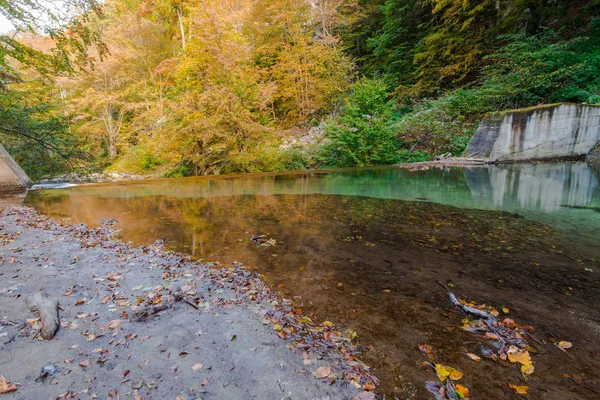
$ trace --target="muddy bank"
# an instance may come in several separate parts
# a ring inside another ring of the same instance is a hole
[[[227,268],[215,269],[166,250],[159,244],[134,249],[122,242],[113,240],[115,232],[111,221],[96,230],[81,225],[63,226],[24,207],[7,207],[0,211],[0,347],[2,355],[0,374],[18,389],[2,397],[8,399],[68,398],[198,399],[250,398],[265,399],[319,399],[374,398],[372,394],[350,385],[343,379],[353,374],[355,386],[372,382],[367,368],[354,357],[356,350],[351,339],[327,340],[321,332],[334,331],[335,325],[319,325],[302,315],[297,299],[291,301],[282,298],[261,283],[256,275],[233,265]],[[39,319],[26,306],[25,297],[41,291],[60,302],[60,328],[53,340],[39,340]],[[294,325],[313,326],[313,335],[300,340]]]

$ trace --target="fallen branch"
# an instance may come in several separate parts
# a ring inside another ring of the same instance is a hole
[[[135,312],[134,320],[139,321],[144,320],[149,317],[150,317],[170,308],[176,302],[182,301],[197,310],[200,308],[187,298],[178,286],[171,296],[170,295],[164,304],[148,306],[141,309]]]
[[[486,320],[487,324],[490,325],[496,324],[498,321],[494,316],[486,312],[473,307],[468,306],[461,304],[453,293],[448,293],[448,297],[453,304],[465,314],[470,314],[478,318]]]
[[[40,324],[41,328],[40,333],[41,337],[46,340],[51,340],[55,335],[59,328],[60,322],[60,318],[58,308],[58,301],[54,299],[48,298],[47,294],[43,292],[39,292],[27,297],[26,303],[30,310],[38,314],[40,318]]]

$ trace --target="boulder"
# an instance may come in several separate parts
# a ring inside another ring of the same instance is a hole
[[[27,175],[13,159],[1,144],[0,147],[0,194],[25,192],[24,191],[33,184]]]

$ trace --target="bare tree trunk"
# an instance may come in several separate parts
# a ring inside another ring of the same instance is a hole
[[[108,138],[108,142],[109,158],[112,162],[118,155],[117,148],[117,143],[118,135],[120,131],[122,124],[124,113],[120,111],[117,119],[115,122],[114,113],[114,108],[111,103],[107,103],[104,108],[105,115],[103,119]]]
[[[182,43],[182,49],[185,50],[186,44],[186,40],[183,22],[183,16],[182,9],[180,5],[176,6],[179,23],[181,37]]]

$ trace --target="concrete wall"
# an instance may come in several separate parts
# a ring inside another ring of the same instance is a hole
[[[580,157],[586,155],[600,139],[600,106],[590,105],[564,104],[549,105],[510,111],[486,116],[481,123],[479,128],[469,144],[466,151],[468,156],[475,157],[487,158],[492,162],[515,162],[522,161]]]
[[[0,194],[5,193],[22,192],[33,184],[27,175],[18,165],[6,151],[3,146],[0,145]]]

